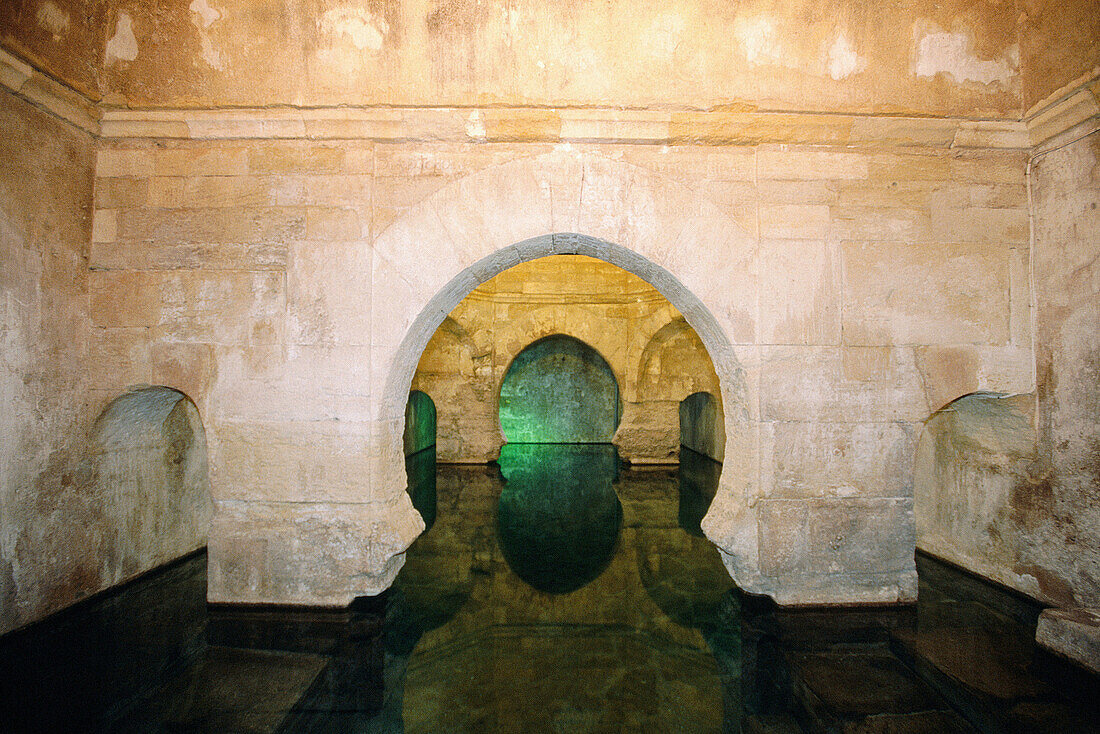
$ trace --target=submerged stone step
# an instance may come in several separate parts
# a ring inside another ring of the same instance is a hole
[[[1078,609],[1045,609],[1040,616],[1036,632],[1036,640],[1040,645],[1094,673],[1100,674],[1100,609]]]
[[[946,701],[882,646],[858,647],[789,655],[795,699],[800,709],[799,716],[805,730],[815,732],[892,732],[918,734],[924,732],[974,734],[974,729],[948,705]]]
[[[900,658],[980,731],[993,733],[1048,732],[1078,732],[1095,731],[1095,719],[1079,705],[1066,700],[1061,693],[1035,674],[1032,669],[1034,650],[1026,638],[978,627],[959,627],[915,631],[901,630],[894,632],[891,648]]]

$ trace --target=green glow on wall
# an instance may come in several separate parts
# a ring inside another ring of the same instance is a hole
[[[621,417],[617,382],[608,364],[596,350],[577,339],[563,335],[554,335],[532,343],[513,360],[504,377],[500,391],[499,414],[501,427],[508,443],[610,443]]]

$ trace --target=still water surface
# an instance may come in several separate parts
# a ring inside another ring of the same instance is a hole
[[[1038,607],[920,556],[921,602],[916,608],[786,611],[737,591],[699,525],[715,493],[720,465],[685,451],[680,468],[626,470],[610,445],[507,445],[497,466],[437,466],[432,449],[409,457],[410,494],[429,527],[408,551],[406,564],[391,591],[338,612],[205,607],[205,556],[197,556],[0,641],[0,731],[253,732],[865,732],[1095,731],[1095,681],[1040,662],[1031,640]]]

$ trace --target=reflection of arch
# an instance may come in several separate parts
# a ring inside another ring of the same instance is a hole
[[[585,342],[567,335],[555,334],[530,343],[510,363],[501,382],[499,405],[500,426],[509,442],[532,443],[609,443],[621,418],[618,382],[604,357]]]
[[[104,571],[112,582],[119,582],[205,546],[211,510],[206,435],[196,406],[184,393],[167,387],[140,387],[131,389],[108,404],[93,425],[91,436],[92,459],[105,523],[123,540],[104,560],[112,566]]]

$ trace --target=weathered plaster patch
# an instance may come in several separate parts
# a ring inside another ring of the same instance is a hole
[[[466,123],[466,132],[469,137],[477,139],[486,137],[486,130],[484,122],[479,111],[475,110],[469,116]]]
[[[339,7],[326,11],[318,22],[319,28],[324,32],[333,36],[348,36],[355,47],[360,50],[369,49],[376,52],[381,49],[384,39],[389,30],[389,26],[384,19],[375,15],[365,8],[347,7]]]
[[[680,44],[685,25],[683,18],[679,15],[674,13],[661,13],[654,18],[644,37],[644,43],[645,47],[651,55],[660,58],[671,58]]]
[[[192,12],[198,14],[202,27],[207,28],[213,23],[222,17],[221,12],[209,5],[208,0],[193,0],[189,7]]]
[[[842,33],[836,39],[830,48],[828,54],[828,70],[831,77],[835,80],[842,80],[855,73],[863,71],[867,66],[867,60],[857,54],[846,37]]]
[[[206,30],[215,22],[223,17],[222,12],[210,6],[208,0],[193,0],[189,7],[193,14],[191,18],[192,23],[199,30],[201,49],[201,55],[204,61],[211,67],[220,71],[224,71],[224,65],[221,52],[216,48],[211,38],[207,35]]]
[[[214,48],[213,43],[209,37],[203,35],[201,38],[201,52],[203,60],[212,67],[220,71],[224,70],[221,52]]]
[[[919,77],[933,77],[939,73],[949,74],[958,84],[969,81],[985,84],[1001,83],[1008,84],[1018,76],[1019,64],[1019,47],[1015,44],[1007,48],[1002,58],[990,59],[979,59],[973,51],[973,41],[970,34],[961,32],[944,32],[933,24],[918,23],[914,28],[915,50],[914,72]]]
[[[756,17],[752,18],[738,18],[734,24],[734,35],[740,43],[748,61],[754,64],[762,64],[775,60],[780,54],[773,22],[768,17]]]
[[[120,12],[113,37],[107,43],[105,54],[105,60],[107,64],[114,60],[134,61],[138,54],[138,47],[136,38],[133,31],[131,18],[125,12]]]
[[[36,19],[39,24],[50,31],[55,41],[59,41],[62,35],[68,31],[71,21],[70,15],[51,1],[48,0],[40,5],[36,13]]]

